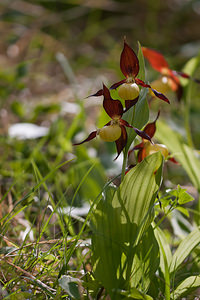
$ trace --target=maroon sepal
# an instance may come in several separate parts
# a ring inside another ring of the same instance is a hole
[[[154,135],[156,130],[156,122],[159,117],[160,113],[160,111],[159,109],[156,119],[151,123],[149,123],[145,126],[144,131],[151,139]]]
[[[120,125],[125,126],[131,128],[135,128],[131,125],[126,121],[122,119],[120,119]]]
[[[168,159],[168,160],[176,164],[179,164],[178,160],[177,162],[175,158],[171,157],[169,158]]]
[[[125,108],[124,112],[128,111],[128,110],[138,102],[139,96],[138,97],[132,100],[125,100]]]
[[[103,94],[103,89],[101,89],[94,94],[88,96],[85,98],[93,97],[102,96]]]
[[[125,77],[127,77],[131,76],[135,78],[139,72],[139,61],[136,54],[135,53],[131,47],[124,41],[124,47],[121,54],[120,61],[120,66],[121,70]]]
[[[149,48],[143,47],[142,46],[142,51],[144,56],[149,62],[154,69],[162,73],[162,70],[165,69],[169,69],[169,66],[163,55],[159,52],[155,50]]]
[[[134,127],[132,127],[137,134],[144,139],[146,139],[150,141],[151,142],[152,142],[151,139],[148,134],[145,133],[145,132],[138,129]]]
[[[187,79],[190,79],[196,82],[196,83],[200,83],[200,79],[193,78],[189,75],[183,72],[179,71],[172,70],[172,73],[177,76],[180,76]]]
[[[135,78],[135,80],[136,84],[137,84],[143,87],[147,88],[151,88],[151,86],[150,85],[145,83],[145,82],[138,78]]]
[[[146,156],[146,150],[147,149],[143,148],[139,150],[138,154],[137,158],[138,156],[138,162],[141,162]]]
[[[91,140],[95,138],[97,134],[97,131],[94,131],[90,133],[88,137],[84,140],[82,142],[73,144],[73,146],[79,145]]]
[[[126,130],[124,126],[120,126],[121,128],[121,135],[119,139],[115,141],[118,155],[117,156],[114,160],[116,160],[119,156],[122,151],[126,145],[127,141],[127,135]]]
[[[175,91],[176,95],[178,101],[180,102],[181,99],[183,94],[183,88],[179,83],[177,86],[177,90]]]
[[[103,106],[106,112],[112,119],[116,117],[122,118],[121,117],[123,114],[123,107],[120,101],[118,100],[113,100],[111,97],[109,89],[104,85],[103,86],[103,96],[104,94]]]
[[[118,82],[113,84],[110,88],[111,89],[115,89],[121,85],[126,82],[126,79],[124,79]]]

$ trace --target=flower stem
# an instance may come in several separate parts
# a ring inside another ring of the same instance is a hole
[[[122,168],[121,179],[121,183],[123,180],[125,175],[127,160],[128,154],[128,150],[129,149],[125,148],[123,154],[123,163]]]
[[[184,109],[184,120],[185,130],[186,132],[188,145],[192,148],[194,148],[194,146],[191,132],[190,119],[190,105],[191,93],[191,89],[189,85],[188,90],[185,98]]]
[[[123,180],[125,175],[127,162],[128,156],[128,149],[129,151],[128,147],[125,147],[123,153],[123,163],[122,168],[121,179],[121,183]],[[136,105],[134,105],[132,113],[131,121],[130,124],[133,125],[135,115]]]

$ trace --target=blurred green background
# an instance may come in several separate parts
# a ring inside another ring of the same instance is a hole
[[[115,153],[115,146],[101,143],[94,141],[86,145],[73,149],[70,141],[75,139],[80,141],[86,134],[98,126],[99,107],[101,99],[85,99],[88,95],[97,91],[103,82],[109,85],[122,77],[119,65],[119,59],[125,35],[129,44],[137,51],[137,40],[142,45],[160,50],[164,55],[173,69],[180,70],[188,60],[199,53],[200,39],[199,29],[200,21],[200,1],[177,0],[159,1],[149,1],[79,0],[75,1],[59,0],[28,1],[16,0],[1,0],[0,5],[0,122],[0,147],[1,159],[0,182],[3,194],[16,179],[16,200],[33,184],[33,176],[31,169],[31,161],[35,162],[43,175],[62,162],[73,157],[72,153],[76,153],[76,168],[70,170],[69,176],[61,170],[57,178],[59,183],[50,186],[62,197],[66,187],[70,198],[81,179],[93,162],[90,158],[96,160],[99,156],[103,166],[97,161],[99,165],[99,171],[95,171],[97,178],[92,173],[90,186],[95,186],[93,190],[100,191],[105,181],[105,174],[102,168],[110,168],[109,175],[117,174],[112,169],[114,165],[111,154]],[[50,128],[49,134],[40,139],[31,138],[23,140],[10,132],[10,125],[24,122],[33,123],[43,127]],[[194,140],[196,149],[200,146],[200,136],[198,125],[200,107],[198,99],[199,91],[199,86],[193,84],[194,101],[191,108],[192,114],[191,120]],[[184,137],[184,125],[182,105],[173,101],[170,107],[160,104],[163,108],[163,115],[174,120],[179,131]],[[155,79],[158,75],[148,65],[147,80]],[[184,183],[178,168],[174,176]],[[91,192],[88,198],[92,199],[96,193]],[[152,106],[156,114],[158,105]],[[70,184],[75,185],[72,190]]]

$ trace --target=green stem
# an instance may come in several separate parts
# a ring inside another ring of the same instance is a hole
[[[122,182],[124,178],[126,169],[128,154],[128,150],[126,147],[123,153],[123,163],[122,167],[121,182]]]
[[[192,138],[191,130],[190,125],[190,96],[191,92],[190,91],[190,87],[188,87],[189,91],[188,89],[187,94],[185,98],[184,109],[184,124],[186,132],[188,145],[192,148],[194,148],[194,146]]]
[[[123,156],[124,154],[123,159],[122,171],[121,178],[121,182],[123,181],[125,174],[127,162],[128,156],[128,150],[129,150],[127,146],[126,146],[123,152]],[[136,105],[135,107],[134,105],[133,110],[131,121],[130,124],[133,125],[135,115]]]

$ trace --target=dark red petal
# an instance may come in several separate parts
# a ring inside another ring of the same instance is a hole
[[[138,156],[138,162],[141,162],[146,156],[146,149],[144,148],[140,150],[139,149]]]
[[[145,83],[145,82],[138,78],[135,78],[135,80],[136,84],[137,84],[143,87],[150,88],[153,92],[155,95],[155,96],[164,101],[168,103],[170,103],[170,102],[167,97],[163,94],[159,92],[152,88],[151,87],[150,85]]]
[[[160,112],[159,110],[156,118],[152,123],[149,123],[145,126],[144,131],[151,139],[154,135],[156,130],[156,122],[159,117],[160,113]]]
[[[169,67],[169,66],[163,55],[159,52],[155,50],[144,47],[142,47],[142,51],[144,56],[149,62],[154,69],[162,73],[163,68],[164,69],[168,69]]]
[[[200,83],[200,79],[193,78],[189,75],[183,72],[178,71],[174,71],[173,69],[172,73],[177,76],[180,76],[187,79],[190,79],[198,83]]]
[[[152,87],[150,85],[145,83],[145,82],[138,78],[135,78],[135,83],[143,87],[150,88]]]
[[[118,100],[113,100],[111,97],[109,89],[104,85],[103,86],[103,96],[104,94],[103,106],[106,112],[112,119],[116,117],[122,118],[121,117],[123,114],[123,107],[120,101]]]
[[[131,47],[124,41],[124,46],[123,50],[121,54],[120,61],[120,66],[121,70],[125,77],[130,77],[128,76],[136,77],[139,72],[139,61],[136,54],[135,53]]]
[[[126,107],[124,111],[125,113],[127,111],[138,102],[139,96],[138,97],[132,100],[125,100],[125,107]]]
[[[145,134],[147,133],[136,128],[132,127],[138,135],[144,139],[146,139],[150,141],[151,143],[151,139],[149,135],[147,134]]]
[[[171,75],[168,78],[168,83],[170,87],[176,94],[178,100],[179,102],[183,94],[183,89],[180,83],[180,81],[171,71]]]
[[[120,125],[125,126],[131,128],[135,128],[132,126],[126,121],[122,119],[120,119]]]
[[[73,146],[79,145],[91,140],[95,138],[97,134],[97,131],[94,131],[90,133],[88,137],[84,140],[82,142],[73,144]]]
[[[113,84],[110,88],[111,89],[115,89],[121,85],[126,82],[126,79],[124,79],[118,82]]]
[[[101,89],[94,94],[87,96],[87,98],[91,97],[102,96],[103,94],[103,89]]]
[[[181,85],[177,85],[177,88],[175,92],[176,92],[176,96],[178,101],[180,101],[181,97],[182,99],[183,91],[183,87]]]
[[[175,158],[171,157],[167,159],[176,164],[179,164],[178,160],[177,162]]]
[[[114,160],[116,160],[126,145],[127,141],[127,135],[126,130],[124,126],[120,126],[121,128],[121,132],[122,132],[120,137],[116,142],[115,140],[118,155],[117,156]]]

